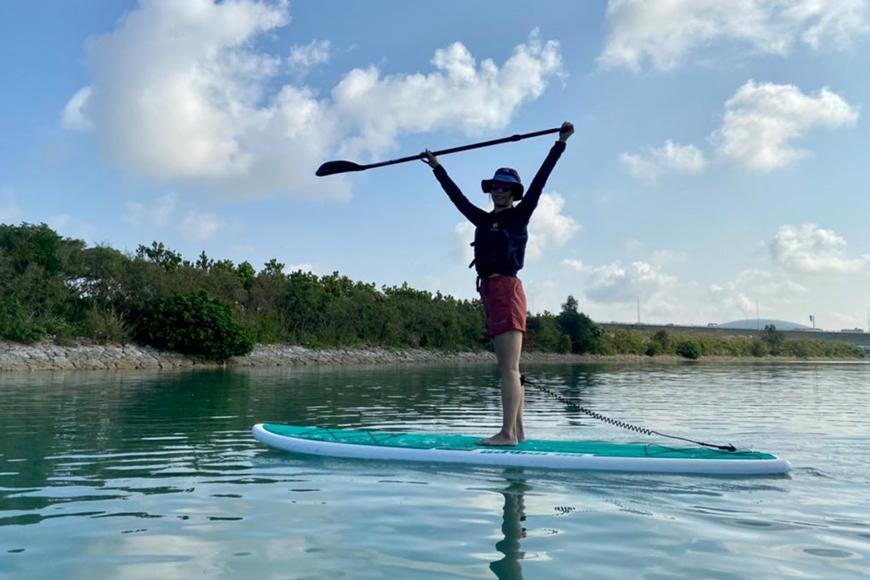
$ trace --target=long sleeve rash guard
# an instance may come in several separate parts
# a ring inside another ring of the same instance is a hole
[[[479,276],[484,277],[494,274],[513,276],[523,267],[525,247],[528,238],[527,227],[532,214],[536,208],[547,180],[566,147],[565,143],[557,141],[552,147],[531,183],[522,200],[512,208],[498,212],[488,212],[471,203],[449,176],[443,166],[438,166],[432,171],[456,208],[475,226],[475,259],[473,263],[476,267]]]

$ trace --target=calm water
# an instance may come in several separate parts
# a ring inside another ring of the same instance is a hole
[[[391,578],[846,578],[870,577],[870,365],[701,366],[650,367],[545,366],[528,368],[529,375],[603,413],[665,431],[774,452],[790,459],[796,470],[789,476],[744,479],[530,471],[310,458],[266,449],[251,439],[249,427],[259,421],[380,429],[406,429],[488,435],[497,429],[499,403],[496,374],[488,367],[387,367],[350,369],[0,375],[0,578]],[[534,438],[638,440],[636,435],[586,419],[530,388],[527,395],[527,429]]]

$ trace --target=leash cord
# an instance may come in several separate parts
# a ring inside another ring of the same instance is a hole
[[[655,435],[676,440],[680,440],[698,445],[731,452],[737,451],[737,449],[733,444],[724,445],[720,445],[698,441],[683,437],[663,433],[644,427],[635,425],[611,418],[605,416],[597,412],[581,406],[560,394],[555,392],[547,387],[521,374],[521,384],[524,385],[528,384],[538,389],[551,398],[553,398],[566,405],[569,409],[580,412],[600,421],[635,432],[647,435]]]

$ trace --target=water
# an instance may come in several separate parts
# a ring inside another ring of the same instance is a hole
[[[774,452],[789,459],[796,468],[789,477],[741,478],[560,472],[358,461],[306,457],[265,449],[250,437],[250,425],[259,421],[381,429],[407,429],[487,435],[497,431],[499,416],[497,377],[489,366],[326,369],[261,369],[229,372],[65,373],[0,376],[0,577],[7,578],[511,578],[860,578],[870,574],[870,365],[672,365],[668,366],[540,366],[526,370],[552,388],[602,413],[665,431]],[[527,394],[526,426],[532,438],[637,440],[637,435],[585,418],[532,389]]]

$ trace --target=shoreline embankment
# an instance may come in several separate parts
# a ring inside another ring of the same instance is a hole
[[[454,352],[425,349],[392,349],[374,347],[314,349],[302,346],[281,344],[257,345],[252,353],[243,357],[234,357],[225,364],[136,344],[112,345],[80,344],[67,346],[45,343],[28,345],[0,340],[0,372],[35,371],[168,369],[177,368],[230,368],[329,365],[430,364],[496,364],[494,353],[486,351],[472,351]],[[537,352],[523,352],[523,364],[635,364],[668,363],[678,364],[783,362],[788,363],[835,363],[870,364],[867,359],[803,359],[780,357],[706,357],[693,361],[674,356],[615,355],[611,356],[566,354]]]

